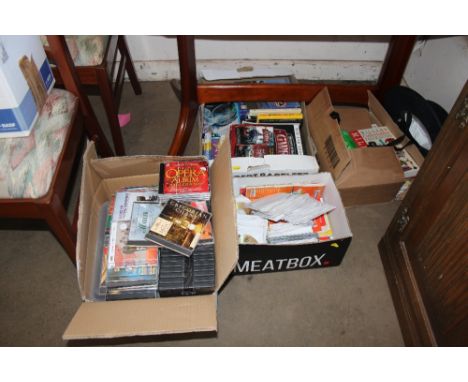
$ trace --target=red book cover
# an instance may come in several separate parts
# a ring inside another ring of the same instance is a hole
[[[178,161],[176,162],[171,162],[163,163],[161,174],[163,178],[161,194],[177,194],[203,192],[209,192],[209,186],[208,163],[205,161]]]
[[[367,143],[359,132],[358,130],[348,132],[358,147],[367,147]]]

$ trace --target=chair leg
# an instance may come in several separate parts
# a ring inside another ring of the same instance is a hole
[[[121,128],[119,123],[118,116],[118,111],[116,107],[113,93],[111,80],[110,80],[106,71],[104,70],[97,70],[97,75],[98,85],[105,109],[109,123],[113,142],[116,154],[116,155],[121,156],[125,156],[125,151]]]
[[[118,44],[121,55],[126,57],[126,70],[130,80],[133,89],[136,95],[142,94],[141,86],[137,77],[135,69],[133,63],[126,41],[125,36],[119,36],[118,40]]]
[[[76,234],[73,230],[65,209],[58,195],[53,195],[50,205],[44,205],[42,208],[44,217],[48,225],[66,251],[68,256],[72,262],[76,265]]]

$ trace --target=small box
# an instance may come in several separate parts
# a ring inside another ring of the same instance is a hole
[[[236,212],[232,186],[230,154],[229,145],[222,145],[218,156],[210,168],[210,177],[212,194],[211,203],[213,218],[212,223],[215,235],[216,290],[213,294],[149,299],[93,302],[88,299],[92,292],[93,272],[97,260],[96,252],[99,217],[99,209],[112,195],[118,189],[125,186],[146,186],[158,184],[160,162],[177,160],[177,157],[151,156],[116,157],[97,160],[94,144],[90,144],[85,152],[80,197],[77,245],[77,272],[79,289],[83,302],[63,335],[63,339],[108,338],[129,336],[212,331],[217,331],[217,293],[236,265],[238,258],[236,223]],[[184,159],[203,159],[203,157],[184,157]]]
[[[0,36],[0,138],[21,137],[29,135],[49,92],[53,87],[55,81],[39,36]]]
[[[246,186],[263,185],[309,183],[321,183],[325,185],[324,200],[336,207],[328,216],[333,230],[333,239],[317,243],[303,244],[274,245],[266,244],[239,244],[239,260],[235,270],[236,274],[264,273],[336,266],[340,265],[352,239],[352,235],[340,195],[333,181],[331,174],[327,173],[317,174],[285,175],[275,175],[258,177],[254,176],[248,177],[237,177],[233,178],[234,192],[238,196],[240,188]]]
[[[406,179],[399,161],[392,147],[369,147],[350,150],[346,148],[339,127],[347,131],[370,128],[373,123],[379,126],[386,126],[397,137],[401,137],[402,133],[382,106],[372,93],[368,91],[368,108],[358,107],[334,107],[329,96],[328,89],[324,87],[306,107],[307,126],[314,141],[317,151],[317,157],[321,170],[330,172],[333,176],[345,206],[386,202],[393,200]],[[405,148],[420,167],[424,159],[415,146],[411,145]],[[334,112],[339,113],[340,123],[332,116]]]

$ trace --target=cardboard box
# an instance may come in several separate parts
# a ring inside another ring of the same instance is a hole
[[[63,335],[63,339],[107,338],[129,336],[211,331],[217,330],[217,293],[236,265],[238,258],[235,203],[233,197],[229,145],[222,145],[219,155],[210,168],[210,177],[212,192],[212,222],[215,234],[216,266],[216,292],[208,295],[151,299],[96,302],[89,301],[95,263],[99,260],[96,254],[98,212],[103,203],[110,199],[113,193],[118,189],[125,186],[146,186],[158,184],[159,164],[164,161],[175,160],[175,157],[151,156],[116,157],[97,160],[94,144],[90,144],[85,152],[80,197],[77,248],[77,272],[79,289],[83,302]],[[196,159],[201,157],[184,157]]]
[[[317,151],[314,143],[309,131],[306,127],[306,120],[304,117],[303,125],[300,129],[300,133],[304,155],[266,155],[262,158],[246,157],[241,157],[231,158],[232,166],[232,173],[234,177],[241,176],[276,174],[283,174],[286,172],[294,171],[296,173],[318,173],[319,167],[315,155]],[[199,152],[203,153],[203,144],[202,139],[204,115],[204,105],[200,105],[195,131],[198,130],[199,144]],[[306,108],[305,103],[302,101],[301,106],[304,116]],[[287,166],[283,165],[288,162]],[[229,140],[229,137],[224,138]]]
[[[306,107],[307,126],[316,146],[318,159],[321,170],[332,173],[345,206],[392,201],[405,181],[403,171],[392,147],[363,148],[350,150],[346,148],[340,132],[340,127],[348,131],[370,128],[372,123],[382,126],[387,126],[396,137],[400,137],[402,133],[385,110],[372,93],[368,91],[368,108],[350,107],[334,107],[329,96],[328,89],[324,88]],[[407,146],[407,150],[419,166],[423,163],[423,158],[415,146]],[[341,120],[340,124],[329,115],[334,111],[338,112]]]
[[[333,232],[333,240],[323,242],[307,244],[285,245],[251,244],[239,244],[239,260],[235,270],[236,274],[264,273],[336,266],[340,265],[352,239],[352,235],[341,198],[330,173],[280,176],[248,177],[237,177],[233,179],[235,195],[239,195],[239,189],[245,186],[302,183],[325,183],[324,199],[328,202],[337,208],[328,214]]]
[[[55,81],[39,36],[0,36],[0,138],[25,136],[29,135],[49,92],[53,87]]]

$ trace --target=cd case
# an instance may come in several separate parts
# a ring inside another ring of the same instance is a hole
[[[211,218],[211,213],[199,209],[173,199],[169,199],[166,205],[151,227],[146,237],[149,240],[186,256],[190,256],[196,247],[204,231],[205,227],[209,222]]]

